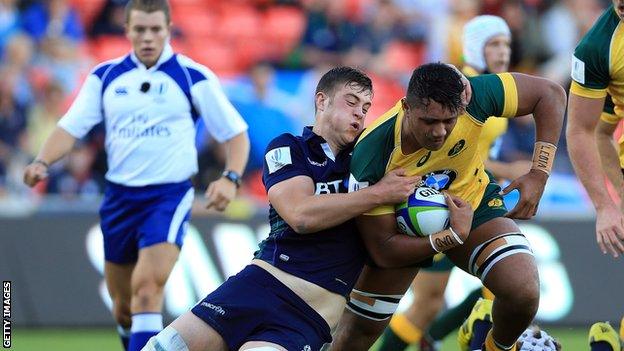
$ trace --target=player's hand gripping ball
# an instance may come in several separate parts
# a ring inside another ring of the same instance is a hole
[[[443,194],[435,189],[427,187],[418,187],[415,191],[408,199],[407,201],[395,206],[395,213],[399,230],[403,233],[413,236],[427,236],[439,232],[449,227],[449,211]]]

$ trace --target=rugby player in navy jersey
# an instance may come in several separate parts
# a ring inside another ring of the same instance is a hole
[[[375,185],[354,193],[347,193],[347,182],[352,145],[363,129],[364,120],[372,98],[372,82],[363,72],[347,67],[339,67],[329,71],[319,81],[315,95],[316,121],[314,127],[306,127],[300,137],[282,133],[267,146],[263,179],[270,202],[269,219],[271,231],[267,239],[262,242],[251,263],[156,336],[151,339],[144,350],[212,350],[250,350],[281,351],[318,350],[331,340],[330,330],[336,325],[343,311],[348,296],[367,258],[365,250],[351,219],[381,203],[392,204],[404,201],[413,191],[418,177],[404,177],[402,170],[391,172]]]
[[[47,140],[35,161],[24,170],[24,182],[31,186],[46,178],[48,166],[70,152],[76,140],[82,138],[98,123],[105,121],[107,164],[105,197],[100,212],[106,262],[104,274],[113,305],[113,314],[126,350],[137,351],[163,327],[161,312],[164,285],[178,257],[190,215],[194,192],[189,179],[198,169],[195,145],[195,121],[201,116],[210,134],[227,148],[226,169],[221,178],[211,183],[206,192],[209,207],[222,211],[235,196],[249,153],[247,125],[227,99],[214,73],[183,55],[174,53],[169,43],[171,19],[167,0],[130,0],[126,7],[126,34],[132,45],[132,51],[122,57],[101,63],[87,77],[75,101]]]

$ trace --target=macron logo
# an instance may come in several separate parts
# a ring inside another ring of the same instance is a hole
[[[200,305],[214,311],[222,316],[224,316],[226,312],[225,311],[222,307],[214,305],[210,303],[204,302],[203,301]]]

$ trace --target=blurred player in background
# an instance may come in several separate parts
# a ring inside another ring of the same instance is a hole
[[[315,95],[316,125],[304,128],[302,136],[282,134],[271,141],[266,149],[263,178],[270,202],[269,219],[271,230],[268,238],[262,242],[251,263],[207,296],[191,310],[177,319],[149,342],[145,351],[224,351],[228,350],[303,351],[319,350],[323,344],[331,341],[330,331],[337,324],[351,291],[367,257],[352,218],[383,203],[392,204],[404,201],[413,191],[419,177],[405,177],[394,171],[377,184],[360,192],[346,194],[349,165],[353,143],[362,131],[365,117],[372,100],[372,81],[363,73],[350,67],[337,67],[328,72],[319,80]]]
[[[197,151],[194,144],[196,118],[201,117],[214,138],[227,146],[226,170],[221,178],[211,183],[206,191],[207,207],[222,211],[235,196],[247,160],[249,149],[246,124],[224,95],[217,78],[210,70],[182,55],[174,53],[169,43],[171,23],[170,8],[167,0],[130,0],[126,8],[126,35],[132,45],[132,52],[123,57],[102,63],[89,74],[74,103],[47,140],[36,158],[24,171],[24,182],[31,187],[46,178],[49,166],[70,152],[77,139],[84,137],[94,126],[103,121],[106,127],[106,150],[108,157],[107,187],[100,212],[105,254],[105,277],[113,305],[113,313],[126,350],[139,351],[150,337],[162,329],[163,288],[179,254],[188,223],[194,192],[189,178],[197,172]]]
[[[351,165],[353,188],[374,184],[387,172],[403,166],[408,175],[422,175],[424,184],[463,198],[475,209],[473,223],[461,227],[451,218],[450,229],[422,238],[398,233],[394,207],[388,206],[379,207],[357,218],[358,227],[374,262],[365,267],[351,295],[348,307],[337,329],[332,350],[367,350],[386,326],[398,303],[421,266],[436,253],[444,252],[460,268],[478,277],[497,297],[494,303],[492,331],[487,334],[485,346],[488,351],[513,350],[517,339],[533,319],[539,303],[539,278],[529,243],[511,218],[527,219],[534,216],[552,166],[565,110],[565,94],[559,85],[547,80],[526,75],[505,73],[468,78],[472,87],[472,98],[466,108],[461,104],[459,96],[463,88],[458,74],[444,64],[426,64],[414,71],[405,97],[372,124],[359,139],[354,150]],[[521,198],[515,208],[508,212],[503,203],[500,188],[485,171],[478,144],[483,124],[490,116],[511,117],[533,113],[537,126],[534,162],[529,172],[513,181],[502,193],[519,189]],[[483,345],[470,345],[479,350]]]
[[[596,240],[603,254],[609,253],[616,258],[624,253],[624,217],[622,205],[614,202],[609,195],[605,182],[605,176],[609,178],[621,197],[624,191],[624,182],[621,177],[622,168],[612,141],[612,133],[618,120],[624,117],[624,0],[612,0],[613,6],[609,6],[575,48],[572,65],[572,84],[570,90],[568,113],[567,138],[570,157],[578,177],[587,191],[596,210]],[[596,342],[591,350],[598,350],[608,346],[608,342]],[[620,338],[624,340],[624,317],[620,326]]]
[[[423,267],[412,283],[414,300],[409,308],[403,313],[393,315],[389,326],[384,333],[379,351],[402,350],[410,344],[420,344],[421,351],[435,349],[434,343],[441,340],[452,331],[458,328],[469,314],[473,305],[482,294],[481,289],[471,292],[465,300],[457,306],[436,317],[444,304],[444,293],[454,264],[443,254],[437,254],[431,267]],[[498,16],[484,15],[473,18],[464,26],[463,41],[463,53],[465,64],[462,70],[466,76],[471,77],[481,74],[508,72],[511,53],[511,32],[505,21]],[[526,173],[531,168],[531,162],[522,160],[508,163],[497,160],[502,135],[507,131],[508,118],[488,118],[484,124],[478,142],[479,151],[487,169],[498,179],[513,180]],[[483,296],[492,299],[492,294],[483,287]]]

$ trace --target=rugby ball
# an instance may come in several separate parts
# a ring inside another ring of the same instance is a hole
[[[444,195],[437,190],[427,187],[418,187],[415,191],[406,201],[400,204],[395,206],[395,213],[398,227],[400,232],[413,236],[427,236],[439,232],[449,227],[449,214]]]

